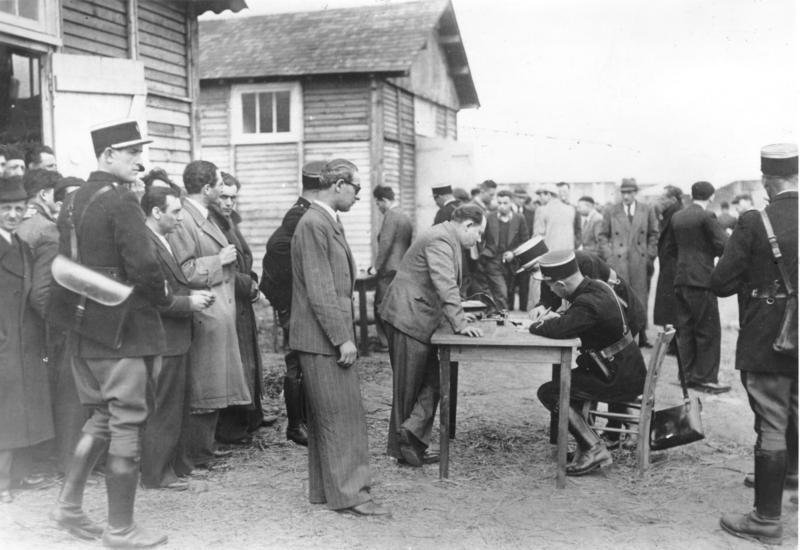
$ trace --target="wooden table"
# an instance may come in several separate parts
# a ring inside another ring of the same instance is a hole
[[[359,316],[360,340],[359,345],[362,357],[370,355],[368,343],[368,327],[369,323],[367,311],[367,292],[375,292],[377,284],[377,276],[360,272],[355,279],[355,289],[358,293],[359,297]]]
[[[529,364],[547,364],[552,366],[552,379],[560,385],[559,410],[566,411],[570,405],[571,368],[575,351],[580,342],[576,339],[559,340],[536,336],[511,325],[509,321],[503,326],[498,326],[495,321],[483,321],[478,323],[485,333],[480,339],[450,333],[446,330],[439,330],[432,336],[432,344],[438,346],[441,397],[440,410],[440,457],[439,470],[440,478],[447,478],[449,474],[449,439],[454,437],[457,400],[457,375],[459,362],[490,363],[495,362]],[[551,442],[557,442],[557,488],[565,487],[568,428],[568,414],[558,414],[557,438],[553,441],[556,430],[554,419],[551,415]]]

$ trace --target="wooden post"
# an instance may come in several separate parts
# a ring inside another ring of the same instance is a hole
[[[448,478],[449,474],[449,443],[450,421],[450,377],[451,367],[449,346],[443,345],[438,346],[439,365],[441,398],[440,409],[440,451],[439,474],[440,479]]]
[[[139,35],[138,12],[138,0],[128,0],[127,7],[128,44],[128,48],[129,58],[136,61],[139,57]]]
[[[199,42],[198,23],[194,5],[189,5],[186,9],[187,55],[187,87],[190,104],[190,153],[192,160],[198,159],[201,155],[200,124],[199,110],[197,104],[200,95],[198,62],[199,58]],[[231,165],[229,169],[235,174],[235,167]]]
[[[556,484],[557,488],[564,488],[566,479],[567,445],[568,423],[568,409],[570,405],[571,378],[572,348],[563,348],[561,352],[559,392],[560,391],[558,423],[557,462],[557,479]]]

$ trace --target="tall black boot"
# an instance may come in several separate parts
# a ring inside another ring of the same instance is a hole
[[[135,459],[109,455],[107,462],[106,482],[108,501],[108,527],[103,534],[103,544],[108,547],[117,548],[143,548],[155,546],[167,542],[167,536],[153,533],[135,524],[133,517],[136,492],[139,479],[139,461]]]
[[[782,539],[781,509],[784,480],[786,469],[787,451],[761,451],[758,447],[755,451],[755,508],[752,512],[742,515],[725,515],[720,520],[721,527],[730,534],[746,539],[768,544],[780,544]]]
[[[307,446],[308,442],[307,428],[304,420],[303,405],[302,386],[298,380],[288,375],[284,377],[284,396],[288,422],[286,433],[286,438],[300,445]]]
[[[108,444],[107,440],[84,433],[79,439],[68,467],[60,493],[55,507],[50,514],[51,519],[57,523],[59,527],[82,539],[91,540],[99,538],[103,530],[102,526],[89,519],[82,509],[83,497],[86,483],[97,461],[107,448]]]
[[[602,467],[611,465],[613,461],[610,453],[600,438],[591,428],[580,413],[570,406],[568,410],[568,420],[570,433],[574,436],[578,445],[578,451],[573,462],[567,465],[566,474],[572,476],[579,476],[588,474]]]

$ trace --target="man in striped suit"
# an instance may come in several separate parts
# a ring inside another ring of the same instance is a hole
[[[360,188],[356,165],[338,158],[327,163],[320,174],[320,189],[316,198],[298,224],[292,238],[291,251],[293,277],[292,308],[290,323],[290,348],[298,352],[309,405],[308,443],[309,459],[309,502],[327,505],[329,509],[369,516],[388,515],[388,510],[373,501],[369,491],[369,477],[367,429],[356,370],[351,368],[357,357],[353,327],[353,295],[356,267],[337,213],[348,211],[357,200]]]

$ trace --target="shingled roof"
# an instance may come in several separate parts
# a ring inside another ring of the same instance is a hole
[[[462,108],[478,106],[478,100],[452,6],[448,0],[429,0],[371,6],[200,21],[200,79],[240,79],[264,77],[294,77],[308,75],[369,73],[399,76],[407,74],[419,52],[423,49],[433,29],[438,29],[440,39]]]

